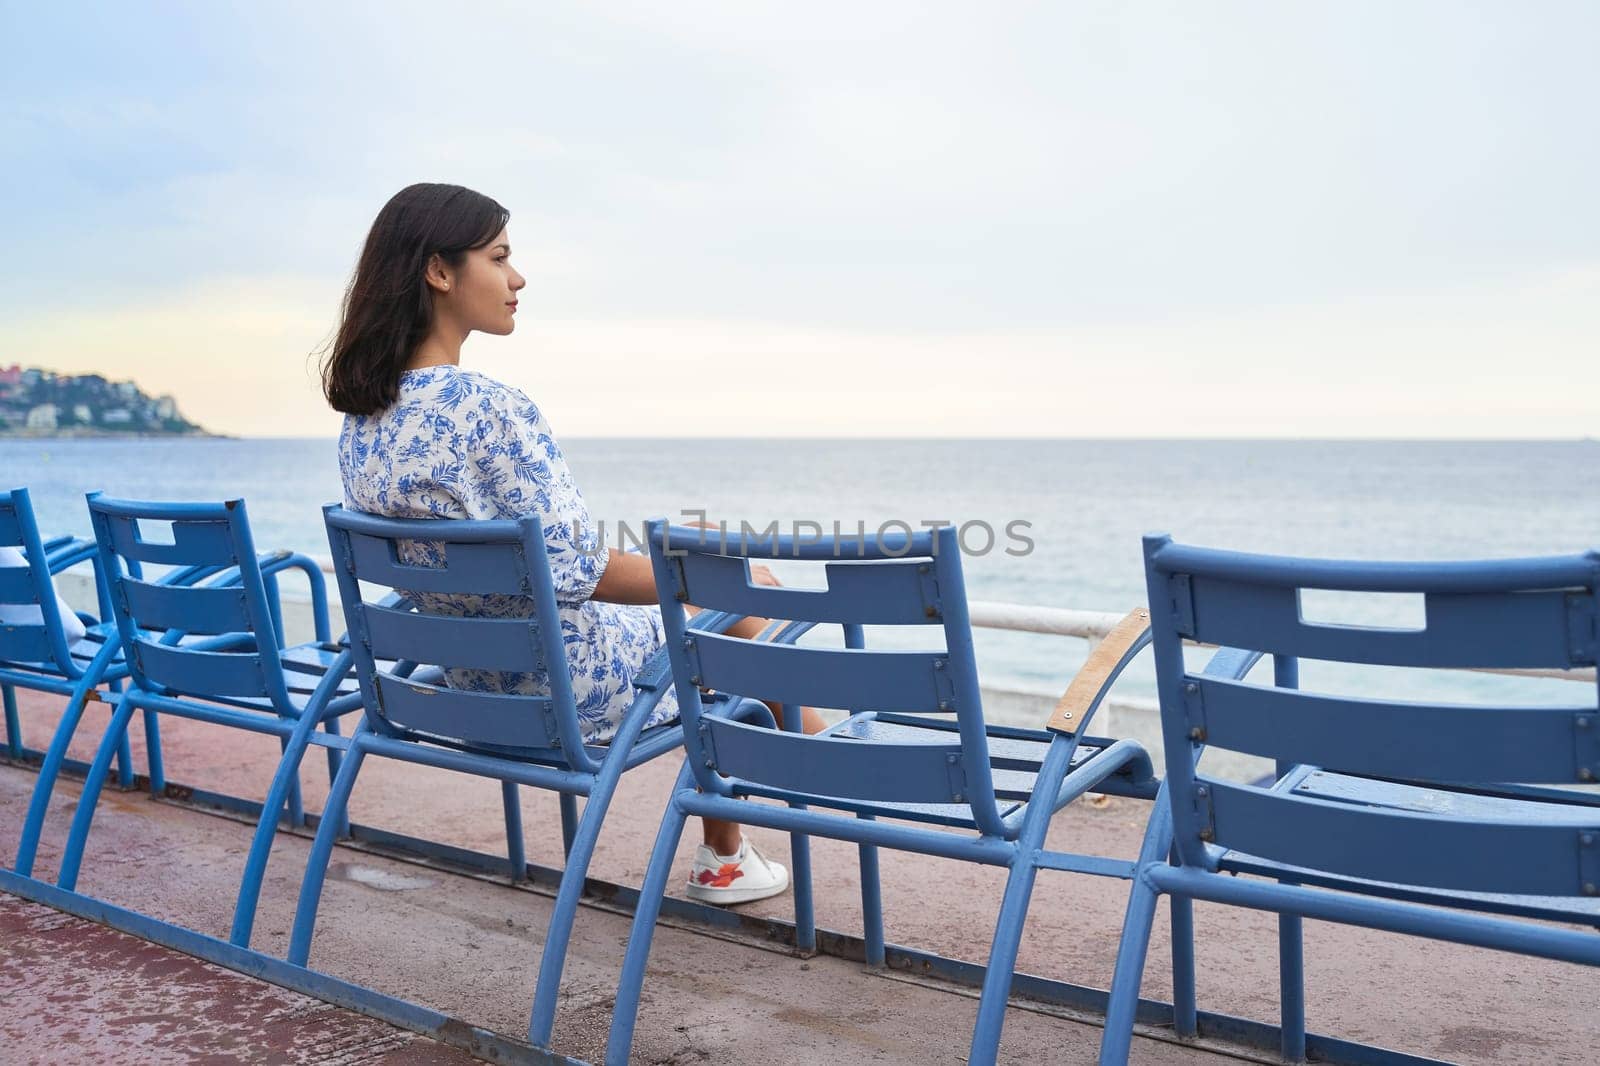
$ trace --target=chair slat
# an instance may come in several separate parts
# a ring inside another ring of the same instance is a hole
[[[1216,845],[1249,855],[1363,879],[1438,888],[1524,895],[1570,896],[1582,894],[1580,827],[1539,822],[1449,817],[1313,799],[1210,781],[1208,798]],[[1588,829],[1600,832],[1599,809]]]
[[[961,766],[960,743],[902,744],[808,736],[707,716],[700,725],[718,772],[759,782],[766,787],[853,800],[929,804],[965,802],[966,787]]]
[[[188,565],[232,566],[239,563],[226,521],[212,520],[177,519],[171,522],[173,544],[147,543],[140,538],[139,519],[101,512],[95,517],[106,523],[111,535],[113,547],[119,555],[142,562],[179,566]]]
[[[199,695],[269,697],[261,655],[253,652],[208,652],[159,645],[147,639],[137,638],[132,654],[134,665],[151,681],[178,691]]]
[[[544,697],[463,691],[403,679],[381,672],[375,675],[378,692],[378,713],[391,726],[457,744],[511,750],[550,749],[560,742],[555,738],[549,699]]]
[[[349,545],[360,580],[407,591],[464,594],[531,594],[527,568],[520,543],[450,543],[444,546],[446,564],[440,568],[397,561],[393,541],[350,531]]]
[[[463,618],[408,611],[367,604],[362,612],[373,656],[390,660],[407,659],[446,667],[483,669],[513,672],[534,672],[544,669],[537,622],[532,619]]]
[[[772,644],[698,632],[690,637],[689,659],[699,686],[784,703],[859,710],[926,712],[955,710],[953,691],[938,680],[949,671],[945,653],[851,649],[830,650]]]
[[[15,505],[11,500],[11,493],[4,493],[4,502],[0,504],[0,546],[23,547],[25,543],[20,519]]]
[[[46,628],[41,624],[18,624],[0,623],[0,661],[20,663],[41,663],[54,662],[55,653]]]
[[[30,568],[26,566],[0,566],[0,604],[12,605],[19,604],[36,604],[40,602],[35,582]]]
[[[1186,578],[1193,624],[1185,634],[1201,642],[1303,658],[1381,665],[1433,668],[1570,668],[1593,660],[1575,661],[1568,630],[1572,596],[1588,597],[1588,617],[1594,616],[1593,594],[1563,589],[1425,595],[1427,628],[1414,630],[1308,623],[1301,619],[1298,588],[1195,575]]]
[[[1600,776],[1600,769],[1580,760],[1575,743],[1579,717],[1589,718],[1589,727],[1600,731],[1600,713],[1591,707],[1510,707],[1408,703],[1331,696],[1204,677],[1190,677],[1186,683],[1199,686],[1191,712],[1192,725],[1203,726],[1206,745],[1293,763],[1306,763],[1349,772],[1430,781],[1513,781],[1529,783],[1578,783],[1581,768]]]
[[[135,625],[143,629],[177,629],[194,634],[213,635],[251,631],[251,622],[245,592],[241,587],[214,588],[160,585],[128,577],[121,580],[120,585]]]
[[[747,615],[824,623],[854,623],[874,625],[936,624],[942,622],[932,564],[926,560],[837,562],[825,565],[827,589],[786,588],[750,585],[744,557],[691,554],[674,558],[685,601],[695,606]]]

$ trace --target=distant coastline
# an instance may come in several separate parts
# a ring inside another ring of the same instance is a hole
[[[55,438],[218,437],[182,415],[174,396],[149,396],[132,380],[114,382],[99,374],[68,375],[40,367],[13,366],[0,368],[0,438],[51,439]]]
[[[245,439],[236,435],[216,433],[199,428],[189,431],[175,431],[157,430],[147,431],[98,429],[87,427],[79,427],[65,430],[0,429],[0,440],[27,440],[38,441],[92,439],[101,440],[166,439],[219,440],[236,440]]]

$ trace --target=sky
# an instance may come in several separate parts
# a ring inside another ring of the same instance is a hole
[[[508,207],[514,264],[528,277],[513,336],[470,338],[462,363],[528,390],[562,436],[1573,437],[1600,435],[1600,62],[1600,5],[1582,2],[832,3],[171,3],[120,5],[0,1],[0,361],[134,379],[212,430],[246,436],[331,436],[339,425],[316,389],[316,353],[336,328],[340,298],[372,217],[392,193],[415,180],[465,183]]]

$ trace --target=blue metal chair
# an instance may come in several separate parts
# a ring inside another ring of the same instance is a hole
[[[337,734],[337,717],[361,707],[360,695],[349,675],[350,652],[328,642],[325,589],[319,568],[309,558],[286,553],[257,557],[242,499],[218,504],[132,502],[90,494],[89,508],[120,641],[127,654],[131,685],[120,698],[88,772],[61,861],[57,885],[74,891],[90,827],[113,752],[123,745],[133,712],[142,711],[150,751],[150,792],[162,795],[166,783],[157,740],[161,713],[277,736],[284,751],[263,805],[246,861],[229,942],[248,947],[263,876],[280,813],[288,804],[290,821],[302,823],[298,769],[316,727]],[[317,641],[283,648],[276,575],[290,566],[305,571],[311,584]],[[35,790],[25,835],[30,866],[54,781],[42,775]],[[165,584],[140,577],[144,564],[167,565],[191,584]],[[148,535],[153,525],[169,525],[172,540],[165,544]],[[337,770],[337,750],[330,747],[330,777]],[[66,748],[64,731],[59,731],[52,748]]]
[[[54,576],[87,561],[94,565],[101,618],[109,616],[109,602],[94,543],[68,536],[42,540],[27,488],[19,488],[0,494],[0,547],[21,549],[25,566],[0,565],[0,607],[20,608],[39,620],[0,621],[0,698],[3,702],[7,752],[13,760],[40,754],[25,748],[15,690],[19,688],[68,696],[67,716],[75,722],[101,685],[114,686],[126,675],[113,623],[80,614],[85,633],[76,641],[70,640],[55,589]],[[133,765],[126,739],[116,753],[119,781],[123,788],[133,787]],[[57,758],[44,770],[53,778],[62,759]]]
[[[1600,703],[1592,689],[1577,706],[1504,706],[1343,697],[1300,690],[1297,669],[1301,658],[1390,667],[1457,668],[1576,668],[1596,663],[1600,555],[1467,563],[1342,562],[1269,557],[1193,548],[1156,535],[1144,540],[1168,778],[1145,837],[1120,944],[1100,1062],[1126,1062],[1156,900],[1165,893],[1173,907],[1175,1030],[1196,1034],[1192,917],[1194,898],[1280,913],[1281,1051],[1288,1062],[1319,1055],[1319,1039],[1305,1035],[1301,919],[1307,917],[1600,966],[1600,936],[1495,916],[1600,925],[1600,795],[1543,786],[1592,783],[1600,773]],[[1300,609],[1301,589],[1418,594],[1425,599],[1426,625],[1412,630],[1307,622]],[[1207,746],[1274,759],[1278,773],[1266,784],[1236,784],[1196,770]],[[1191,673],[1183,660],[1184,639],[1225,646],[1212,667]],[[1274,684],[1249,684],[1237,668],[1265,654],[1275,658]]]
[[[955,529],[870,539],[809,541],[766,535],[752,541],[653,522],[647,528],[686,740],[686,760],[652,854],[628,945],[607,1048],[607,1063],[627,1062],[653,930],[685,819],[692,814],[785,830],[796,836],[793,854],[797,942],[803,951],[816,944],[805,836],[813,834],[859,843],[867,962],[882,966],[885,956],[877,849],[881,846],[1009,868],[968,1060],[976,1065],[994,1060],[1029,898],[1038,868],[1113,872],[1096,857],[1079,864],[1041,851],[1050,820],[1057,811],[1089,789],[1153,798],[1156,788],[1147,754],[1137,743],[1085,737],[1082,731],[1116,676],[1148,638],[1142,619],[1102,652],[1099,681],[1073,687],[1092,691],[1059,732],[994,727],[984,722]],[[685,624],[685,604],[801,625],[838,625],[843,648],[803,647],[692,632]],[[751,558],[826,559],[826,590],[752,585],[747,566]],[[702,687],[782,704],[784,729],[706,713]],[[866,649],[864,625],[929,627],[943,634],[943,651],[899,651]],[[814,736],[800,733],[801,705],[849,710],[845,720]],[[751,797],[787,804],[745,802]]]
[[[369,754],[496,779],[502,783],[512,876],[526,876],[517,785],[558,791],[566,864],[548,929],[530,1018],[529,1035],[534,1045],[547,1046],[553,1026],[564,959],[585,877],[608,805],[622,773],[681,745],[678,723],[642,729],[665,687],[665,666],[646,671],[641,690],[609,746],[586,745],[571,687],[561,622],[538,516],[498,521],[388,519],[328,506],[325,517],[366,716],[350,743],[310,853],[290,942],[288,961],[303,967],[307,962],[334,837],[328,818],[341,816],[364,760]],[[548,696],[450,689],[436,671],[439,667],[547,675]],[[456,596],[515,596],[527,599],[527,618],[476,617],[449,601]],[[360,583],[394,591],[379,603],[364,598]],[[420,543],[438,565],[412,562]],[[589,797],[580,821],[575,796]],[[725,624],[732,619],[706,618],[704,624]],[[415,669],[420,661],[432,666],[427,675]]]

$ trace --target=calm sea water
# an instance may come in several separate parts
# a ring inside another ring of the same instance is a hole
[[[1159,529],[1196,543],[1252,550],[1356,558],[1450,559],[1569,552],[1600,546],[1600,442],[1034,441],[565,440],[563,444],[595,518],[605,520],[611,544],[619,521],[638,529],[643,518],[694,510],[763,527],[770,522],[866,523],[944,521],[988,523],[998,533],[994,551],[965,558],[971,598],[1121,612],[1143,600],[1140,534]],[[0,440],[0,486],[30,486],[46,532],[88,533],[82,494],[95,488],[135,498],[205,500],[246,497],[258,545],[327,554],[318,506],[341,495],[332,440]],[[1084,655],[1081,641],[981,631],[979,661],[989,684],[1042,690],[1061,687]],[[1457,674],[1417,682],[1438,693],[1480,696],[1497,685],[1520,694],[1540,683]],[[1006,525],[1017,521],[1033,547],[1021,556],[1007,554]],[[1406,604],[1359,607],[1371,621],[1395,620]],[[1132,677],[1128,694],[1148,695],[1148,675]],[[972,526],[968,547],[983,548],[982,526]],[[1555,683],[1567,700],[1580,696],[1570,683]]]

